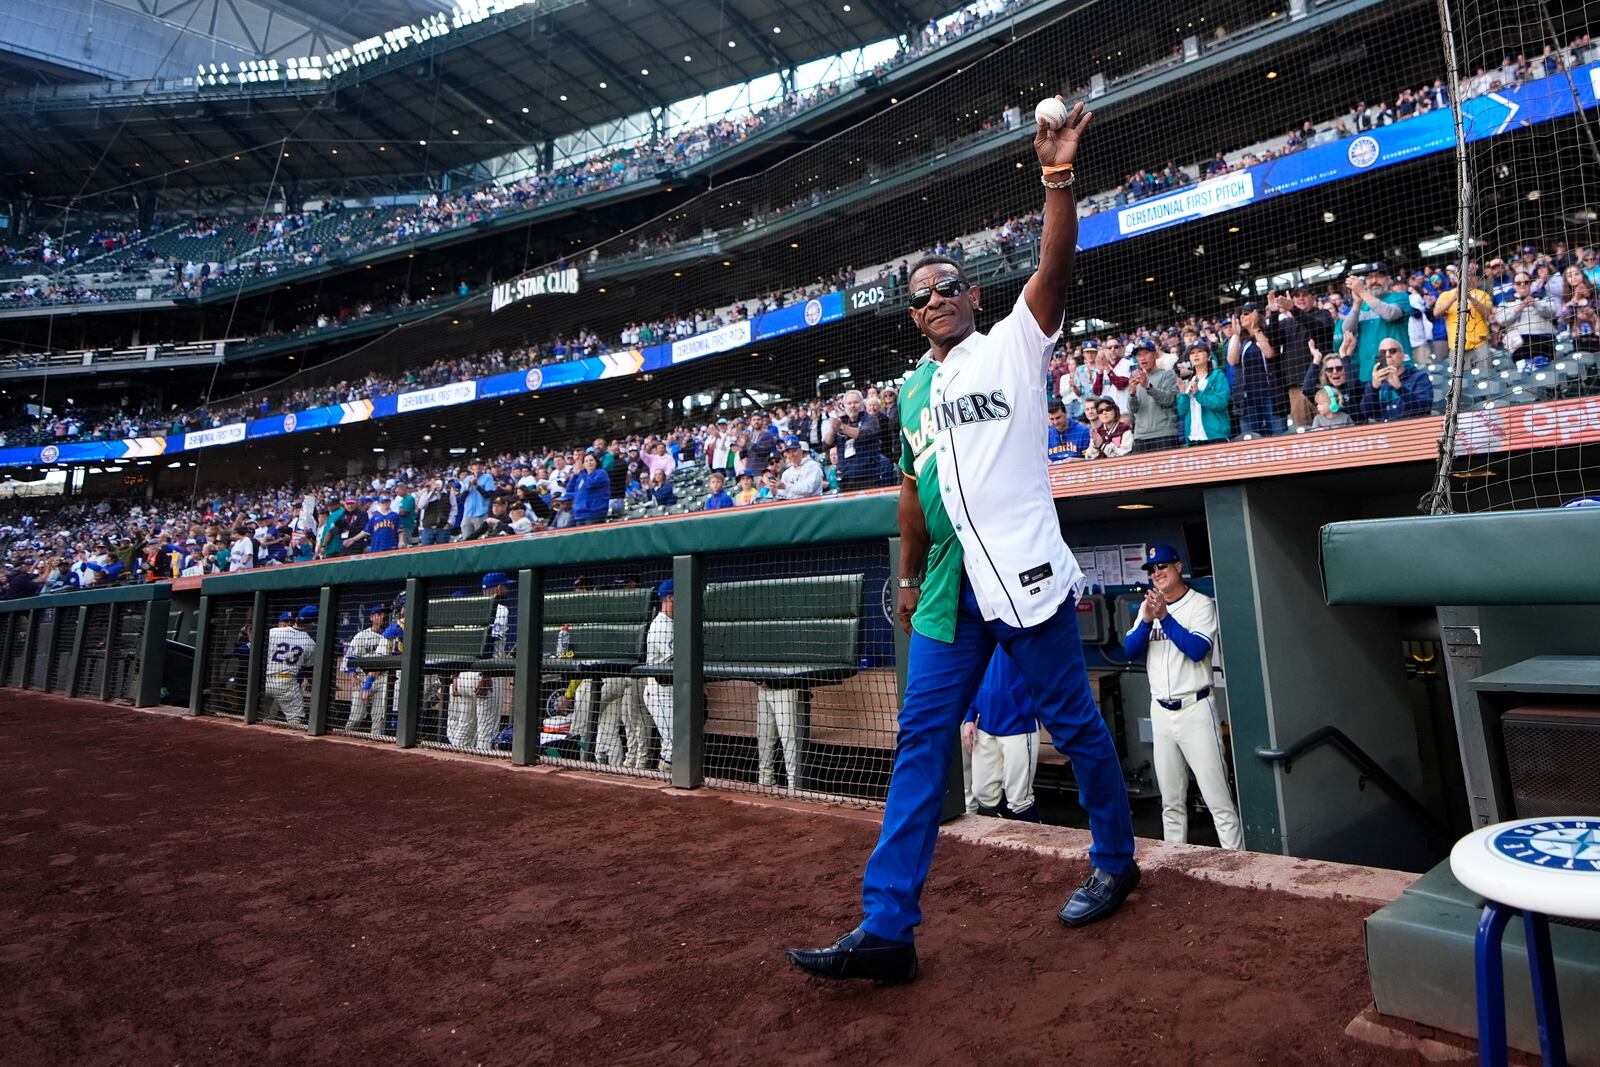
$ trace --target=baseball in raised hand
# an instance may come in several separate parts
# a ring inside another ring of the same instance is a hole
[[[1092,119],[1092,113],[1085,110],[1083,102],[1079,101],[1069,111],[1065,121],[1058,126],[1053,126],[1041,117],[1037,120],[1034,147],[1041,166],[1057,166],[1074,163],[1082,133]],[[1064,102],[1063,97],[1057,96],[1056,100]]]

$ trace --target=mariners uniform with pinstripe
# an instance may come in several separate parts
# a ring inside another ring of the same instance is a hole
[[[317,612],[316,606],[306,605],[292,621],[284,614],[277,625],[267,633],[263,696],[272,703],[287,722],[297,725],[306,724],[305,695],[301,679],[302,671],[310,667],[315,646],[314,638],[306,631],[316,622]]]
[[[1212,697],[1212,653],[1218,626],[1214,601],[1184,583],[1180,557],[1170,545],[1150,545],[1142,569],[1151,574],[1154,586],[1147,594],[1137,622],[1125,637],[1124,650],[1130,660],[1146,656],[1151,699],[1151,717],[1157,779],[1161,794],[1164,840],[1181,843],[1187,840],[1188,775],[1191,768],[1213,818],[1222,848],[1241,850],[1244,846],[1239,817],[1229,790]]]
[[[1093,837],[1090,875],[1057,914],[1062,923],[1077,927],[1114,913],[1138,883],[1130,812],[1116,748],[1091,694],[1074,607],[1085,578],[1062,539],[1040,443],[1046,435],[1046,370],[1062,325],[1077,235],[1076,209],[1070,190],[1079,136],[1090,118],[1079,103],[1059,128],[1039,122],[1034,141],[1046,191],[1038,269],[1006,315],[985,335],[974,328],[981,295],[957,262],[938,255],[921,260],[910,274],[910,316],[931,347],[901,389],[902,449],[898,516],[901,538],[899,618],[910,635],[906,688],[900,712],[895,759],[880,836],[864,872],[862,924],[827,948],[789,950],[790,962],[818,977],[908,981],[918,973],[913,931],[921,921],[920,894],[930,866],[960,720],[974,698],[997,644],[1021,670],[1034,710],[1072,766]]]

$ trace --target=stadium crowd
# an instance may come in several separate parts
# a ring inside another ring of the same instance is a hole
[[[649,515],[743,506],[895,484],[899,438],[896,388],[884,383],[824,400],[776,404],[764,410],[574,447],[495,453],[434,468],[415,467],[311,487],[278,485],[158,504],[108,500],[18,504],[1,529],[8,596],[115,581],[144,581],[447,541],[521,535]],[[1487,375],[1498,352],[1523,369],[1544,365],[1566,344],[1579,353],[1600,353],[1600,250],[1557,244],[1545,253],[1527,244],[1490,260],[1461,287],[1451,266],[1398,272],[1375,263],[1320,291],[1303,285],[1242,306],[1226,319],[1204,318],[1062,342],[1049,368],[1050,430],[1041,446],[1050,462],[1086,462],[1141,452],[1408,418],[1432,411],[1437,390],[1428,370],[1451,345],[1454,302],[1468,295],[1467,358],[1474,371]],[[1571,388],[1595,388],[1592,361]]]

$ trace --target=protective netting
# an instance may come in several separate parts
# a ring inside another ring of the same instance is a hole
[[[645,559],[588,566],[552,568],[545,572],[538,694],[533,696],[532,719],[539,731],[537,748],[540,761],[616,773],[666,776],[670,762],[674,704],[670,673],[645,675],[644,668],[671,662],[671,618],[664,616],[662,585],[673,573],[670,559]]]
[[[393,741],[397,726],[400,658],[405,640],[405,603],[403,582],[342,584],[337,591],[335,617],[326,622],[328,638],[338,642],[328,683],[328,730],[373,740]]]
[[[26,671],[26,655],[28,635],[32,622],[30,613],[20,612],[12,615],[12,625],[8,640],[5,665],[5,680],[7,685],[14,688],[23,688]]]
[[[53,650],[46,663],[45,689],[51,693],[65,694],[70,677],[69,670],[81,607],[55,609],[52,646]]]
[[[1597,48],[1590,40],[1594,7],[1584,3],[1485,2],[1462,0],[1449,6],[1462,83],[1461,95],[1475,104],[1463,117],[1466,135],[1455,182],[1466,190],[1468,253],[1462,258],[1476,292],[1456,359],[1462,378],[1459,424],[1447,426],[1433,510],[1471,511],[1559,506],[1600,495],[1600,265],[1595,223],[1600,198],[1600,142],[1595,123]],[[1431,370],[1451,371],[1448,361]]]
[[[111,676],[108,698],[116,702],[133,703],[136,699],[144,664],[142,652],[143,635],[147,617],[147,605],[143,603],[113,604],[112,628],[108,659]]]
[[[203,713],[240,719],[244,717],[247,692],[252,621],[251,599],[247,597],[212,597],[205,641],[199,706]]]
[[[896,484],[898,383],[926,348],[907,312],[911,265],[928,252],[949,255],[981,293],[978,328],[993,328],[1037,265],[1043,194],[1032,144],[1034,102],[1057,92],[1095,112],[1074,172],[1079,218],[1077,275],[1048,385],[1064,416],[1052,448],[1064,479],[1092,477],[1108,489],[1149,474],[1143,453],[1207,448],[1184,463],[1295,469],[1433,459],[1450,378],[1446,319],[1461,245],[1452,104],[1463,109],[1479,170],[1533,158],[1543,199],[1484,193],[1475,210],[1504,217],[1467,235],[1554,256],[1561,235],[1576,249],[1571,182],[1594,103],[1585,6],[1493,8],[1528,43],[1554,25],[1556,76],[1531,61],[1480,83],[1452,85],[1434,4],[1299,1],[1283,6],[1244,3],[1151,12],[1136,34],[1118,22],[1068,12],[765,168],[718,182],[650,221],[539,264],[540,285],[504,290],[493,304],[449,309],[274,388],[252,393],[247,406],[352,402],[386,391],[407,394],[398,414],[266,440],[251,457],[268,478],[278,448],[300,465],[312,495],[356,483],[365,495],[428,491],[449,498],[488,473],[498,492],[455,536],[495,536],[545,525],[628,520],[703,508],[721,499],[704,475],[676,471],[687,459],[718,468],[731,504]],[[1483,371],[1512,376],[1483,389],[1556,401],[1589,390],[1580,360],[1549,371],[1492,364]],[[1473,61],[1501,48],[1470,4],[1456,12]],[[1217,444],[1315,433],[1295,448],[1209,452]],[[253,474],[217,448],[196,456],[201,469]],[[600,483],[584,467],[597,438]],[[528,249],[556,238],[529,228]]]
[[[879,801],[885,797],[893,756],[898,695],[887,542],[800,547],[785,551],[718,554],[707,558],[703,606],[707,695],[706,776],[723,787]]]
[[[75,696],[98,699],[105,675],[113,605],[107,604],[97,604],[83,607],[87,614],[84,630],[84,640],[80,651],[74,685]]]
[[[508,756],[512,744],[509,728],[514,664],[508,654],[517,641],[514,578],[502,572],[432,579],[426,585],[427,611],[421,638],[422,667],[417,736],[420,745],[460,750],[486,756]],[[407,641],[418,637],[407,633]]]
[[[48,689],[47,678],[51,658],[55,651],[55,635],[58,625],[58,616],[64,613],[55,608],[47,606],[35,614],[34,621],[36,632],[34,640],[33,659],[28,669],[27,687],[38,689]]]

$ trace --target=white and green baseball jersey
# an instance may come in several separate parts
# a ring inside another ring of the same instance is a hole
[[[1046,457],[1040,444],[1046,437],[1046,368],[1060,330],[1048,336],[1040,329],[1022,294],[1011,311],[988,334],[973,332],[938,363],[926,355],[903,384],[899,397],[902,432],[901,470],[915,479],[931,542],[925,578],[913,627],[929,639],[953,641],[962,574],[967,576],[985,618],[1024,628],[1048,621],[1067,598],[1081,592],[1083,575],[1062,537],[1049,485]]]

